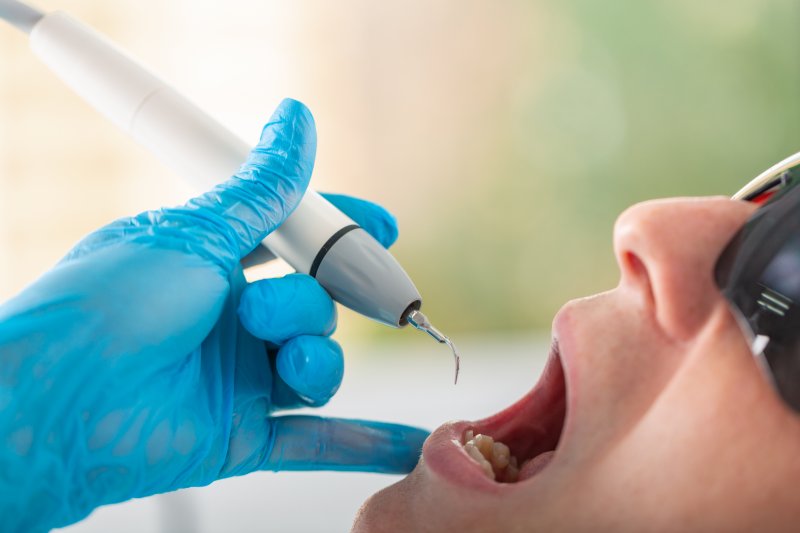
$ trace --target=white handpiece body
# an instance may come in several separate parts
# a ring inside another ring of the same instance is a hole
[[[200,190],[207,190],[234,174],[247,157],[251,149],[248,145],[117,48],[106,38],[64,13],[54,12],[43,16],[30,33],[31,46],[36,55],[81,96]],[[263,244],[297,270],[314,275],[336,300],[366,316],[395,327],[405,325],[407,312],[421,306],[421,299],[411,280],[390,254],[347,216],[310,188],[295,210],[278,229],[265,238]]]

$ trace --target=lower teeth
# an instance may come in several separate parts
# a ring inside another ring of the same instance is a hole
[[[508,446],[498,441],[489,436],[480,434],[474,435],[473,429],[464,432],[463,446],[468,455],[481,466],[484,473],[488,478],[502,482],[516,482],[519,475],[519,467],[516,457],[511,455]]]

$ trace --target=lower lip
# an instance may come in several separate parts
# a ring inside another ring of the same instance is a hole
[[[477,463],[468,456],[461,443],[464,432],[479,425],[479,424],[462,421],[445,424],[432,433],[426,441],[423,447],[423,460],[428,469],[443,479],[460,486],[486,491],[501,492],[508,489],[512,484],[498,483],[488,478]]]
[[[462,421],[447,423],[432,433],[423,445],[423,459],[426,467],[440,478],[463,487],[498,493],[512,490],[516,483],[500,483],[488,478],[484,473],[478,463],[468,456],[462,445],[464,432],[469,430],[495,437],[503,443],[503,429],[516,424],[523,417],[540,416],[549,408],[547,394],[538,384],[524,398],[497,414],[483,420],[474,422]],[[552,460],[553,453],[544,452],[533,458],[521,471],[520,481],[535,476]],[[557,347],[553,347],[543,375],[552,370],[551,365],[560,365]]]

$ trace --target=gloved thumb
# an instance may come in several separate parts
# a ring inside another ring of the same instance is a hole
[[[234,261],[238,261],[252,250],[290,215],[303,197],[312,173],[316,150],[316,132],[313,118],[309,110],[300,102],[290,99],[284,99],[262,130],[260,141],[234,176],[205,194],[190,201],[182,208],[200,219],[201,223],[195,226],[210,247],[217,243],[218,252],[228,252]]]

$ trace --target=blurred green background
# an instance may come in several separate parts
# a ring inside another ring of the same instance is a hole
[[[566,300],[612,287],[618,278],[610,243],[614,220],[628,205],[651,197],[731,194],[753,175],[800,148],[800,5],[796,0],[672,1],[428,1],[374,2],[363,0],[279,2],[173,0],[149,7],[133,1],[50,0],[37,3],[46,10],[63,9],[103,31],[244,137],[254,141],[263,121],[282,97],[291,95],[307,103],[316,116],[320,141],[314,180],[316,188],[357,194],[381,202],[398,216],[402,235],[394,251],[423,294],[428,315],[452,336],[500,331],[548,329],[553,314]],[[81,235],[119,216],[184,200],[193,192],[60,84],[29,51],[24,37],[5,25],[0,30],[0,282],[0,298],[8,298],[52,265]],[[401,339],[388,330],[343,312],[341,335],[378,340]]]
[[[630,204],[654,197],[730,194],[770,164],[800,149],[800,32],[795,30],[800,17],[800,3],[795,1],[675,2],[604,2],[572,0],[551,4],[570,25],[571,39],[565,39],[561,27],[536,28],[546,34],[516,52],[531,58],[530,69],[536,71],[542,41],[571,48],[535,85],[514,86],[473,122],[475,147],[463,153],[470,160],[461,170],[466,187],[452,190],[452,198],[442,198],[430,233],[419,232],[412,241],[400,241],[398,254],[425,292],[427,308],[448,332],[548,328],[553,314],[566,300],[615,286],[618,275],[610,244],[614,219]]]

